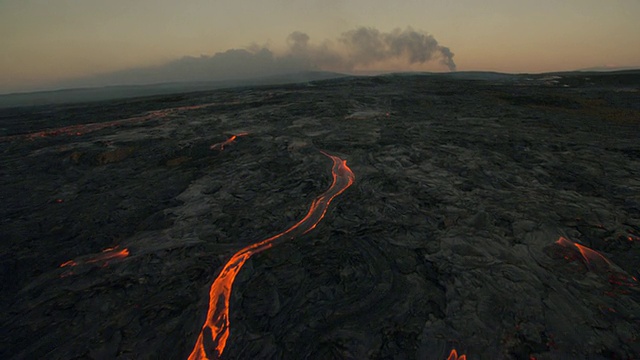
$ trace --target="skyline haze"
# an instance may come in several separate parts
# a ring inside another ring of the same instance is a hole
[[[96,86],[174,81],[213,80],[238,73],[256,76],[286,72],[289,65],[292,70],[363,71],[450,71],[456,66],[462,71],[542,72],[601,67],[636,67],[640,65],[640,33],[636,20],[640,14],[640,2],[632,0],[599,1],[595,0],[539,1],[513,2],[505,0],[490,0],[480,3],[469,0],[455,1],[402,1],[391,3],[379,1],[316,1],[295,2],[290,0],[248,1],[244,2],[192,0],[188,2],[169,0],[127,2],[118,0],[108,2],[63,0],[6,0],[0,2],[0,45],[4,50],[0,62],[0,93],[6,93],[86,86]],[[221,65],[221,55],[241,56],[247,67],[229,69]],[[265,63],[247,56],[257,54],[270,61],[266,71],[262,71]],[[363,29],[368,29],[367,38],[348,36]],[[189,62],[199,71],[183,72]],[[389,38],[402,39],[402,46]],[[303,36],[292,42],[294,34]]]

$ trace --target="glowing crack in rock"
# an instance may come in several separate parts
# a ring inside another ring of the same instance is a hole
[[[44,138],[56,136],[80,136],[92,132],[107,128],[130,124],[142,123],[151,120],[161,119],[178,112],[194,110],[216,105],[216,103],[210,103],[192,106],[186,106],[150,111],[143,115],[117,120],[103,122],[74,125],[44,130],[28,134],[0,137],[0,141],[9,141],[19,139],[35,140],[40,138]]]
[[[466,355],[463,354],[463,355],[458,356],[456,349],[453,349],[447,359],[448,360],[466,360]]]
[[[332,172],[332,183],[328,190],[313,200],[307,214],[298,222],[283,232],[246,247],[235,253],[225,265],[211,286],[209,294],[209,306],[205,322],[188,360],[219,358],[222,354],[229,336],[229,300],[234,280],[244,264],[251,256],[268,249],[277,244],[305,234],[314,229],[324,217],[331,201],[354,183],[355,176],[344,160],[338,157],[321,152],[333,161]]]
[[[73,267],[84,264],[100,264],[101,267],[107,267],[111,261],[120,259],[124,259],[130,255],[128,248],[118,250],[118,246],[113,247],[104,249],[99,255],[89,258],[85,260],[70,260],[63,263],[59,266],[60,268],[69,267]],[[74,273],[71,272],[64,275],[71,275]]]
[[[588,270],[598,270],[609,274],[608,279],[609,283],[621,287],[633,288],[637,287],[637,278],[629,275],[620,269],[614,266],[614,264],[602,254],[583,245],[576,243],[561,236],[555,243],[566,248],[575,249],[577,253],[579,253],[581,258]],[[567,259],[574,260],[567,256],[564,257]]]
[[[610,261],[604,256],[598,252],[580,244],[576,243],[561,236],[555,243],[564,247],[576,249],[581,255],[584,262],[587,267],[594,267],[603,262],[609,266],[611,265]]]
[[[226,145],[228,145],[233,142],[239,137],[248,135],[248,133],[246,132],[245,132],[233,135],[229,138],[223,142],[214,144],[210,146],[211,151],[212,150],[217,150],[222,151]]]
[[[129,250],[126,248],[119,250],[117,245],[116,247],[104,249],[102,252],[102,254],[95,257],[87,260],[86,263],[93,263],[104,262],[102,266],[106,266],[111,260],[118,259],[127,258],[130,254]]]

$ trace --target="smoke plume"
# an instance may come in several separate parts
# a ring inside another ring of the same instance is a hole
[[[62,86],[93,86],[143,84],[169,82],[231,80],[252,78],[314,70],[349,72],[363,69],[374,70],[377,64],[383,71],[386,63],[391,62],[410,65],[437,61],[451,71],[455,71],[454,55],[449,48],[440,45],[432,35],[409,28],[403,30],[397,29],[390,32],[381,32],[374,28],[360,27],[344,32],[335,40],[325,40],[319,43],[313,43],[307,34],[297,31],[290,34],[286,40],[287,48],[279,52],[264,46],[253,46],[246,49],[232,49],[209,56],[185,57],[161,66],[132,69],[75,80]]]
[[[430,62],[433,58],[439,58],[441,63],[448,67],[450,71],[455,71],[454,54],[446,47],[441,46],[433,36],[426,33],[418,32],[410,28],[404,30],[396,29],[389,33],[382,33],[373,28],[360,27],[342,34],[340,41],[347,49],[347,57],[345,61],[349,68],[355,68],[361,65],[366,65],[391,59],[404,59],[410,64]]]

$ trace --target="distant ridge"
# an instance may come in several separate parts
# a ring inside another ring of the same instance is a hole
[[[0,108],[48,105],[59,104],[70,104],[151,96],[176,94],[239,87],[269,85],[291,84],[350,77],[423,76],[446,78],[462,80],[473,80],[496,82],[518,82],[524,80],[542,79],[551,76],[561,76],[575,79],[587,76],[600,78],[599,83],[603,85],[616,86],[635,84],[640,76],[640,68],[593,68],[577,70],[541,73],[503,73],[491,71],[419,72],[396,72],[348,74],[320,71],[313,71],[299,72],[248,79],[215,81],[162,83],[141,85],[127,85],[85,88],[77,88],[24,93],[0,94]]]
[[[300,83],[344,77],[349,75],[339,73],[319,71],[308,71],[248,79],[236,80],[164,83],[140,85],[129,85],[83,88],[78,88],[7,94],[0,95],[0,108],[71,103],[78,103],[120,99],[149,96],[193,92],[235,87]]]
[[[601,66],[597,67],[585,68],[576,70],[576,71],[585,72],[608,72],[627,71],[640,70],[640,66],[634,66],[618,67]]]

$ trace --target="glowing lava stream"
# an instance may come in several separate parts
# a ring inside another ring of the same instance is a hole
[[[582,256],[584,261],[588,268],[597,258],[603,260],[606,264],[610,266],[611,262],[604,256],[598,252],[587,247],[583,245],[576,243],[561,236],[556,242],[556,244],[566,247],[571,248],[572,246],[576,248]]]
[[[128,248],[125,248],[121,250],[118,250],[118,246],[114,246],[116,247],[104,249],[100,255],[88,259],[84,261],[77,260],[79,261],[70,260],[64,263],[59,266],[60,268],[70,266],[76,266],[84,263],[89,264],[93,263],[104,262],[102,266],[107,266],[111,260],[117,259],[121,259],[125,258],[130,255]]]
[[[235,135],[233,135],[228,139],[223,142],[214,144],[210,146],[211,151],[212,150],[216,150],[216,149],[221,151],[224,150],[224,147],[229,144],[233,142],[240,136],[245,136],[249,134],[247,132],[243,132]]]
[[[206,319],[195,345],[188,359],[192,360],[199,359],[210,359],[213,352],[213,358],[219,358],[223,353],[229,334],[229,300],[234,280],[244,264],[251,256],[272,247],[277,243],[289,240],[312,231],[324,217],[330,203],[333,199],[354,183],[355,176],[344,160],[338,157],[321,152],[333,161],[332,172],[333,180],[330,188],[313,201],[308,212],[304,218],[287,230],[276,235],[244,248],[234,254],[224,267],[211,286],[209,296],[209,307]]]
[[[463,355],[458,356],[456,349],[453,349],[450,354],[447,360],[466,360],[466,355],[463,354]]]
[[[117,120],[103,122],[72,125],[58,128],[48,129],[32,133],[0,137],[0,141],[10,141],[18,139],[23,139],[32,140],[54,136],[66,135],[67,136],[80,136],[92,132],[106,128],[129,124],[134,124],[156,119],[161,119],[180,111],[194,110],[217,105],[216,103],[208,103],[199,105],[170,108],[150,111],[143,115]]]

